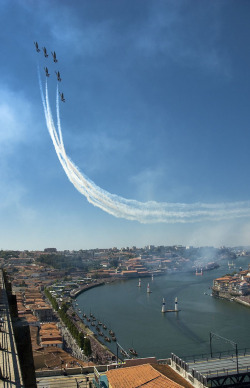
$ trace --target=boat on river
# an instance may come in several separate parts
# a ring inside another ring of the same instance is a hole
[[[133,356],[138,356],[138,354],[134,348],[130,348],[129,351]]]

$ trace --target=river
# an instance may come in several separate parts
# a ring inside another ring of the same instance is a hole
[[[235,302],[213,298],[210,294],[213,280],[234,270],[247,269],[250,262],[250,257],[240,257],[235,260],[236,269],[229,269],[227,260],[219,262],[220,268],[205,272],[202,277],[189,273],[181,273],[169,274],[153,278],[142,278],[142,285],[138,287],[138,279],[134,279],[107,284],[90,290],[81,294],[77,297],[78,307],[89,316],[90,311],[116,333],[118,343],[127,350],[132,347],[136,349],[140,357],[154,356],[158,358],[168,358],[172,352],[179,356],[209,353],[209,343],[210,331],[237,343],[238,349],[250,347],[250,308],[246,307]],[[214,351],[229,350],[233,346],[224,340],[213,337],[212,345]],[[173,312],[162,314],[161,310],[163,296],[166,303],[166,309],[174,309],[174,299],[178,296],[178,307],[181,311],[177,313]],[[110,344],[105,343],[116,355],[116,346],[114,342]],[[147,290],[148,282],[152,292],[148,295]]]

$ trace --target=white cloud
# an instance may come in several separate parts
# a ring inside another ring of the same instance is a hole
[[[110,46],[114,40],[114,37],[112,25],[113,24],[111,19],[107,20],[88,20],[84,12],[84,4],[77,8],[68,4],[64,5],[60,4],[60,8],[56,7],[55,8],[51,7],[45,11],[45,19],[47,22],[52,38],[60,44],[66,49],[70,50],[71,59],[73,55],[81,56],[98,56]]]
[[[145,8],[125,24],[123,17],[119,12],[99,18],[92,15],[88,17],[88,6],[75,7],[68,4],[60,4],[60,7],[46,6],[41,5],[51,38],[57,42],[57,46],[61,46],[69,51],[70,57],[85,57],[90,56],[101,57],[103,54],[122,47],[127,54],[123,59],[122,65],[134,60],[134,56],[143,56],[154,59],[157,66],[162,62],[171,59],[186,66],[199,67],[208,71],[214,71],[228,75],[230,71],[229,57],[221,49],[221,17],[225,4],[215,2],[190,4],[189,0],[181,1],[168,1],[146,2]]]
[[[24,143],[30,143],[34,140],[29,135],[30,129],[34,129],[36,124],[32,110],[32,104],[24,97],[22,93],[18,93],[0,84],[0,206],[1,218],[4,219],[4,214],[7,214],[7,218],[14,216],[16,220],[20,219],[24,221],[33,220],[35,213],[34,209],[26,203],[27,189],[22,181],[22,172],[17,164],[22,156]]]
[[[0,215],[1,219],[5,219],[14,218],[14,222],[17,223],[21,221],[22,223],[34,221],[36,214],[35,209],[27,203],[26,199],[27,195],[27,188],[23,185],[11,177],[10,170],[9,172],[8,167],[6,167],[4,173],[2,170],[0,173]]]
[[[0,145],[1,155],[13,151],[13,149],[17,144],[25,141],[25,136],[26,136],[32,121],[31,105],[24,97],[21,93],[18,94],[9,89],[5,87],[0,87]]]
[[[186,245],[201,246],[212,245],[218,247],[225,245],[226,246],[249,245],[250,243],[249,239],[250,233],[250,225],[248,221],[242,220],[229,220],[231,221],[223,222],[209,223],[205,225],[199,225],[199,228],[195,227],[192,231],[188,237],[187,235],[182,239],[186,240]]]
[[[83,157],[81,161],[80,159],[80,164],[90,173],[97,171],[98,172],[108,169],[114,162],[117,158],[121,158],[130,153],[131,149],[130,139],[110,135],[106,133],[106,131],[101,129],[94,132],[86,132],[82,135],[78,134],[75,140],[70,134],[70,147],[73,148],[73,152],[77,149],[78,161],[80,150]],[[67,145],[67,140],[66,143],[66,148],[68,148]]]
[[[93,56],[99,55],[110,45],[112,36],[112,29],[109,21],[103,21],[105,22],[86,24],[82,29],[82,25],[78,28],[71,24],[67,24],[63,26],[64,32],[63,36],[61,33],[61,29],[62,25],[54,25],[52,33],[59,43],[61,41],[65,45],[71,48],[72,52],[78,55]],[[72,42],[74,42],[73,49],[72,46]]]
[[[164,170],[160,167],[155,167],[157,168],[146,168],[138,174],[131,176],[130,180],[135,186],[135,191],[139,198],[143,198],[143,201],[149,201],[154,199],[157,198],[157,191],[159,188],[161,184],[162,180],[166,179],[166,171]]]
[[[220,14],[222,6],[218,4],[209,4],[202,3],[193,7],[185,1],[180,2],[157,3],[153,3],[148,15],[148,19],[144,19],[135,30],[131,30],[131,41],[135,46],[136,52],[149,57],[157,57],[157,64],[163,62],[170,58],[174,61],[182,64],[186,66],[198,67],[210,71],[223,72],[226,76],[230,73],[228,57],[221,50],[220,38],[221,34],[221,18]]]

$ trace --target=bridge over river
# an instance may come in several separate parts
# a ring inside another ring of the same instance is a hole
[[[180,358],[172,353],[171,360],[174,365],[176,370],[191,381],[197,380],[207,387],[237,387],[250,386],[250,349],[240,349],[236,354],[232,351],[215,353],[211,357],[211,354],[207,355],[204,354],[195,356],[191,356]]]

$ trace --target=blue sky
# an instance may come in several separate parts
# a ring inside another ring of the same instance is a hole
[[[249,1],[182,1],[115,0],[67,1],[13,1],[1,0],[0,7],[1,30],[0,95],[0,249],[43,249],[50,246],[60,249],[89,249],[98,247],[160,245],[249,245],[250,217],[242,217],[181,223],[143,223],[113,216],[88,202],[69,181],[57,157],[47,127],[40,93],[37,68],[40,69],[43,87],[45,83],[44,65],[52,75],[48,78],[49,101],[54,118],[56,118],[56,70],[60,70],[62,81],[59,86],[66,99],[60,106],[61,123],[66,153],[82,173],[107,192],[141,202],[149,201],[190,204],[197,203],[216,204],[245,202],[249,201],[250,93],[250,46]],[[36,53],[34,41],[47,48],[48,52],[57,51],[58,63],[54,64],[51,56],[45,59],[42,52]]]

